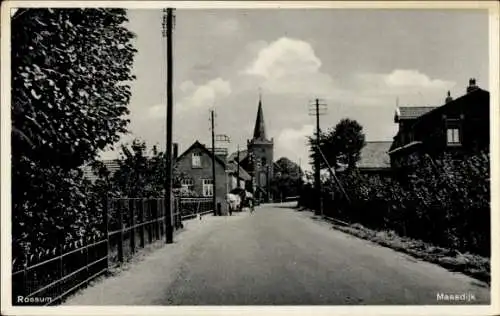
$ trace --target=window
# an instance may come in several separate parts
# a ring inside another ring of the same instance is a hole
[[[192,168],[200,168],[201,166],[201,153],[193,153],[192,156]]]
[[[460,145],[460,131],[458,127],[448,127],[447,130],[447,141],[448,145]]]
[[[194,188],[194,181],[191,179],[182,179],[181,181],[181,185],[183,189],[190,190],[192,191]]]
[[[203,185],[202,190],[203,190],[202,192],[203,196],[213,196],[214,192],[213,191],[213,179],[203,179],[202,182]]]
[[[266,184],[267,178],[266,180],[266,175],[263,171],[261,174],[260,172],[260,186],[266,186],[267,188],[267,182]]]

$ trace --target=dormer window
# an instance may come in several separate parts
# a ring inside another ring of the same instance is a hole
[[[201,153],[197,152],[199,153],[193,153],[192,156],[192,168],[201,168]]]

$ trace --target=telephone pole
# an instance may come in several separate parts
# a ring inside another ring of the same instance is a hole
[[[319,155],[318,150],[313,151],[314,155],[315,186],[317,195],[317,206],[316,210],[315,215],[323,216],[323,206],[321,176],[320,153]],[[309,111],[309,115],[316,117],[316,146],[320,149],[321,140],[320,121],[319,116],[326,114],[326,103],[320,102],[321,100],[316,97],[314,104],[310,106]]]
[[[172,8],[163,9],[162,33],[163,37],[166,37],[167,53],[167,96],[166,119],[166,171],[165,194],[165,227],[166,243],[168,244],[173,243],[172,208],[172,187],[173,181],[172,176],[173,176],[172,159],[172,123],[173,101],[173,83],[172,48],[173,11]]]
[[[217,215],[216,193],[216,181],[215,160],[215,117],[214,110],[211,110],[211,120],[210,118],[211,123],[211,127],[212,145],[212,168],[213,186],[212,201],[214,209],[214,215]]]
[[[239,150],[239,145],[237,145],[237,188],[240,189],[240,172],[239,155],[240,151]]]

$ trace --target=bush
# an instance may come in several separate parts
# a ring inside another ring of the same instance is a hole
[[[355,223],[360,223],[370,228],[395,231],[399,235],[420,239],[441,246],[488,256],[490,252],[490,184],[489,154],[481,153],[456,159],[448,154],[433,160],[427,156],[410,158],[409,165],[413,166],[410,173],[401,181],[374,175],[361,175],[355,170],[339,175],[339,179],[350,199],[349,203],[337,186],[332,183],[325,183],[322,193],[324,202],[325,215]],[[314,188],[306,187],[302,193],[300,201],[302,206],[314,208]]]

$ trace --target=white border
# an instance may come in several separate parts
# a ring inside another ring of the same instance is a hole
[[[402,2],[388,1],[356,1],[346,2],[306,1],[302,2],[270,1],[266,2],[246,1],[88,1],[9,1],[2,3],[1,20],[1,46],[2,50],[1,61],[1,113],[0,117],[1,129],[1,221],[2,225],[1,236],[2,261],[1,288],[2,315],[133,315],[140,314],[163,315],[248,315],[252,314],[301,315],[305,314],[326,315],[364,315],[369,314],[400,315],[492,315],[500,313],[499,299],[499,253],[500,245],[499,226],[500,221],[499,206],[499,196],[494,192],[499,192],[499,157],[500,153],[499,134],[500,113],[499,108],[499,59],[499,4],[494,1],[442,1],[430,2],[406,1]],[[51,307],[12,307],[10,297],[11,254],[10,195],[10,75],[10,9],[17,7],[111,7],[157,9],[168,7],[205,9],[210,8],[250,8],[255,9],[290,8],[397,9],[490,9],[489,31],[490,75],[489,79],[491,104],[490,116],[491,130],[491,213],[492,240],[491,273],[492,277],[491,290],[491,305],[487,306],[378,306],[374,307],[354,306],[345,307],[313,306],[294,306],[284,307],[262,306],[245,307],[211,306],[190,307],[112,306],[92,307],[88,306],[72,307],[63,306]]]

